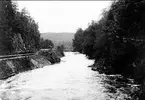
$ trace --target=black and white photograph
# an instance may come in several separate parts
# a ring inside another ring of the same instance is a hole
[[[0,100],[145,100],[145,0],[0,0]]]

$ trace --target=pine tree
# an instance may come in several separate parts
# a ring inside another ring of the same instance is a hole
[[[12,2],[10,0],[6,0],[4,1],[0,1],[0,54],[4,55],[5,54],[9,54],[13,51],[12,42],[12,37],[14,33],[13,34],[12,29],[11,25],[12,25],[11,21],[12,21],[14,17],[14,13],[12,5]]]

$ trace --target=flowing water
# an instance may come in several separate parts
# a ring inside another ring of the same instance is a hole
[[[107,76],[103,74],[99,74],[97,71],[93,71],[88,67],[87,66],[91,65],[95,62],[93,60],[89,60],[82,54],[70,52],[67,52],[65,57],[61,58],[61,62],[57,64],[46,66],[45,67],[26,72],[21,73],[14,76],[6,80],[0,81],[0,100],[126,100],[126,98],[130,98],[130,93],[127,92],[134,88],[130,88],[134,85],[130,79],[128,83],[124,83],[123,78],[119,75],[112,76],[114,75]],[[119,79],[119,81],[116,80]],[[127,84],[129,85],[124,85]]]

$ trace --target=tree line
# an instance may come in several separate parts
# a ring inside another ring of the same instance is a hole
[[[40,33],[38,29],[38,23],[35,22],[35,21],[30,15],[26,9],[22,9],[22,12],[18,11],[18,7],[16,3],[15,3],[10,0],[2,0],[4,1],[0,1],[0,54],[2,55],[7,54],[11,54],[23,52],[34,52],[42,48],[46,49],[47,48],[53,48],[53,44],[51,40],[44,40],[44,39],[40,37]]]
[[[134,75],[134,70],[135,66],[139,63],[144,62],[145,52],[144,53],[145,47],[145,1],[143,0],[117,0],[113,1],[109,9],[110,10],[104,10],[102,14],[102,17],[98,22],[92,21],[92,23],[85,29],[80,28],[77,30],[73,40],[73,45],[74,51],[78,51],[78,52],[86,54],[87,57],[91,59],[95,59],[95,66],[102,71],[109,74],[110,73],[114,73],[118,74],[129,75],[129,76]],[[93,12],[96,13],[98,12]]]

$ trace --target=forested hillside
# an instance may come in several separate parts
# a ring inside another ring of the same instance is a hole
[[[123,75],[132,76],[134,75],[134,68],[139,69],[135,67],[140,62],[144,63],[145,53],[144,51],[145,49],[145,4],[144,0],[118,0],[113,2],[109,10],[103,12],[103,16],[101,20],[97,22],[93,21],[85,30],[79,29],[77,31],[74,37],[73,43],[74,51],[78,51],[87,55],[89,57],[87,58],[95,59],[96,64],[95,62],[94,66],[99,70],[101,70],[101,72],[110,73],[123,74]],[[97,66],[100,65],[101,63],[101,66]]]
[[[13,2],[10,0],[3,0],[5,1],[0,1],[0,55],[12,54],[19,53],[30,52],[34,52],[42,48],[48,48],[53,47],[53,43],[49,40],[49,42],[40,37],[40,33],[38,29],[38,24],[32,18],[29,14],[27,10],[26,9],[22,9],[22,10],[20,13],[18,10],[17,4]],[[52,46],[49,46],[50,45]]]
[[[46,65],[48,65],[60,62],[60,57],[64,56],[63,49],[63,47],[61,46],[56,47],[56,49],[51,49],[55,46],[54,45],[52,41],[47,39],[42,39],[44,38],[40,37],[40,33],[38,29],[38,25],[35,21],[30,15],[26,9],[21,9],[23,10],[19,12],[17,5],[17,4],[10,0],[2,0],[4,1],[0,1],[0,80],[8,78],[14,75],[24,71],[31,70],[37,68],[44,67],[46,63]],[[0,98],[1,100],[1,96]]]
[[[49,33],[41,33],[41,37],[43,37],[45,39],[49,39],[53,42],[55,46],[61,45],[65,45],[63,46],[68,49],[72,49],[72,40],[74,37],[74,33],[53,33],[47,32]]]
[[[144,94],[145,92],[144,88],[145,86],[144,82],[145,78],[145,25],[145,1],[143,0],[115,0],[112,4],[109,10],[103,12],[103,16],[101,20],[97,22],[93,21],[84,31],[80,27],[77,31],[74,37],[73,44],[74,51],[77,51],[86,54],[87,57],[91,59],[95,59],[95,63],[92,67],[93,70],[97,70],[101,73],[112,74],[121,74],[121,75],[135,79],[135,81],[142,84],[139,95],[140,98],[138,99],[133,98],[132,100],[144,100],[145,96]]]

